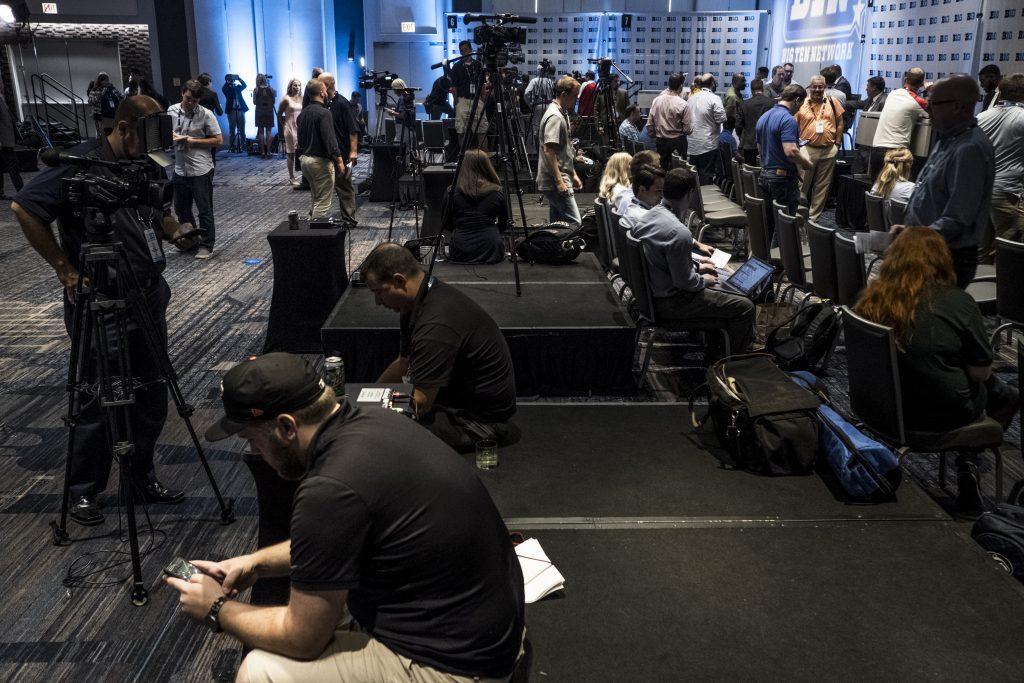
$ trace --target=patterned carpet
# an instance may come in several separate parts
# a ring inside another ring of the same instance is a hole
[[[160,570],[174,555],[226,557],[250,550],[255,540],[256,508],[251,478],[240,460],[240,441],[206,451],[217,481],[225,494],[236,499],[237,523],[226,527],[217,524],[217,507],[182,420],[172,413],[157,450],[161,478],[188,491],[184,505],[152,508],[139,516],[143,547],[158,546],[143,558],[143,575],[151,594],[148,608],[130,608],[124,582],[129,570],[111,551],[124,550],[114,512],[117,499],[116,477],[101,500],[106,504],[107,525],[86,531],[72,524],[73,545],[59,549],[51,544],[48,525],[58,507],[67,434],[60,420],[66,407],[64,385],[69,344],[63,328],[59,284],[50,270],[28,246],[6,203],[0,206],[0,465],[4,471],[0,500],[0,680],[146,681],[229,680],[240,657],[240,646],[227,636],[214,636],[177,615],[175,594],[159,581]],[[310,196],[289,186],[284,161],[219,154],[214,191],[218,237],[213,259],[204,262],[171,250],[165,276],[174,293],[168,314],[170,357],[178,370],[184,395],[196,408],[193,422],[201,432],[218,412],[218,385],[230,365],[260,350],[268,316],[273,272],[266,235],[293,209],[305,213]],[[650,377],[655,388],[640,400],[675,400],[702,379],[699,353],[689,344],[669,343],[657,350]],[[387,231],[388,205],[366,205],[359,209],[360,226],[350,233],[351,263],[358,264]],[[838,403],[843,407],[845,360],[837,353],[828,382]],[[911,456],[907,468],[926,485],[934,483],[934,460]],[[75,574],[92,573],[87,580],[121,586],[64,588],[62,581],[74,562]],[[396,240],[414,236],[412,212],[396,214]],[[1008,480],[1024,476],[1016,449],[1007,451]],[[531,222],[547,213],[532,197],[527,203]],[[1016,421],[1009,438],[1015,445],[1019,431]],[[356,182],[365,176],[365,164],[357,167]]]

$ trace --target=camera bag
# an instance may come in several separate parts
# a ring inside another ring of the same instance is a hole
[[[719,360],[708,368],[705,383],[692,394],[688,403],[693,428],[700,428],[710,419],[720,444],[727,450],[731,466],[770,475],[801,474],[810,472],[814,465],[818,447],[818,423],[816,412],[821,402],[816,394],[795,382],[775,365],[770,355],[760,353],[732,356]],[[708,412],[698,421],[694,403],[702,393],[708,396]]]
[[[838,311],[828,301],[804,305],[793,316],[771,331],[766,340],[766,350],[774,356],[779,367],[785,370],[815,370],[828,356],[838,338],[840,323]],[[788,334],[780,333],[788,327]]]
[[[971,536],[1005,570],[1024,584],[1024,508],[1009,504],[997,504],[994,509],[983,514],[972,527]]]
[[[568,223],[554,222],[541,227],[529,229],[527,237],[516,240],[516,254],[523,261],[548,265],[563,265],[574,261],[584,249],[586,244],[582,234],[583,228]]]

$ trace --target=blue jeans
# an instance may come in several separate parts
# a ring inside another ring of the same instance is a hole
[[[775,236],[774,225],[775,213],[772,202],[776,201],[785,206],[788,214],[795,215],[799,202],[799,181],[795,171],[787,176],[766,176],[771,170],[762,171],[759,182],[765,202],[764,209],[766,213],[766,220],[770,244],[773,248],[778,246]]]
[[[582,222],[581,215],[572,193],[566,194],[559,193],[558,190],[550,190],[541,192],[549,203],[549,220],[553,222],[558,221],[570,222],[580,226]]]
[[[215,239],[215,225],[213,207],[213,187],[212,182],[215,171],[211,169],[207,174],[200,176],[180,176],[175,173],[173,179],[174,198],[173,203],[175,212],[179,223],[190,223],[202,231],[200,238],[200,245],[213,249]],[[196,223],[192,208],[193,200],[199,213],[199,226]]]

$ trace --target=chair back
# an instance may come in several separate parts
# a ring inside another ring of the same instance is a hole
[[[619,273],[632,289],[632,284],[633,274],[629,272],[625,257],[625,245],[626,231],[620,227],[618,217],[613,215],[611,223],[609,227],[612,237],[612,244],[615,252],[615,256],[619,258]]]
[[[691,198],[690,205],[691,210],[695,212],[699,219],[703,222],[705,219],[705,212],[703,194],[700,190],[700,186],[690,193]]]
[[[908,203],[897,200],[890,199],[888,202],[888,224],[891,226],[904,224],[906,211]]]
[[[807,224],[807,236],[811,259],[811,266],[813,293],[820,298],[835,300],[837,296],[836,258],[833,244],[836,231],[809,220]]]
[[[760,172],[760,167],[754,167],[743,164],[741,170],[743,177],[743,182],[745,193],[759,199],[762,197],[758,179]]]
[[[885,213],[885,199],[870,192],[865,192],[866,212],[866,220],[869,231],[888,231],[888,226]]]
[[[734,186],[733,201],[738,205],[742,204],[742,199],[746,191],[744,185],[743,175],[741,172],[741,164],[737,159],[733,158],[731,161],[732,174]]]
[[[870,321],[856,314],[849,307],[843,306],[842,318],[847,360],[850,407],[855,416],[877,435],[894,444],[904,444],[906,437],[903,421],[903,411],[896,343],[893,329]]]
[[[632,292],[634,304],[642,320],[652,325],[656,324],[652,298],[649,282],[648,266],[644,256],[641,242],[624,232],[624,246],[623,255],[620,259],[620,265],[625,262],[626,268],[630,275],[628,282]]]
[[[774,200],[773,200],[771,204],[771,210],[775,221],[777,222],[779,214],[787,211],[789,208]]]
[[[595,216],[597,224],[598,242],[597,251],[596,255],[602,267],[608,270],[612,262],[610,239],[611,237],[608,231],[608,199],[600,196],[595,199]]]
[[[838,305],[851,306],[856,303],[857,297],[866,284],[866,277],[863,259],[862,255],[856,252],[854,239],[840,232],[835,232],[833,241],[835,257],[836,277],[836,286],[837,290],[835,300]]]
[[[743,199],[743,207],[747,217],[747,230],[750,254],[766,262],[771,260],[765,211],[765,200],[746,194]]]
[[[776,216],[775,229],[779,244],[780,254],[785,274],[790,283],[802,289],[807,287],[807,279],[803,259],[799,229],[798,219],[780,210]]]
[[[1004,238],[995,238],[996,284],[997,296],[996,307],[997,315],[1006,321],[1015,322],[1024,324],[1024,244],[1008,240]]]

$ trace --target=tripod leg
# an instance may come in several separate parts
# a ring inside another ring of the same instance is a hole
[[[68,397],[68,411],[64,421],[68,428],[68,439],[59,523],[51,522],[54,545],[63,545],[68,542],[67,521],[70,499],[70,483],[75,446],[76,426],[77,417],[80,409],[80,397],[79,380],[85,374],[83,370],[88,360],[88,351],[90,347],[91,316],[90,309],[91,293],[86,293],[81,278],[76,289],[76,304],[74,308],[71,336],[72,340],[67,387]]]

